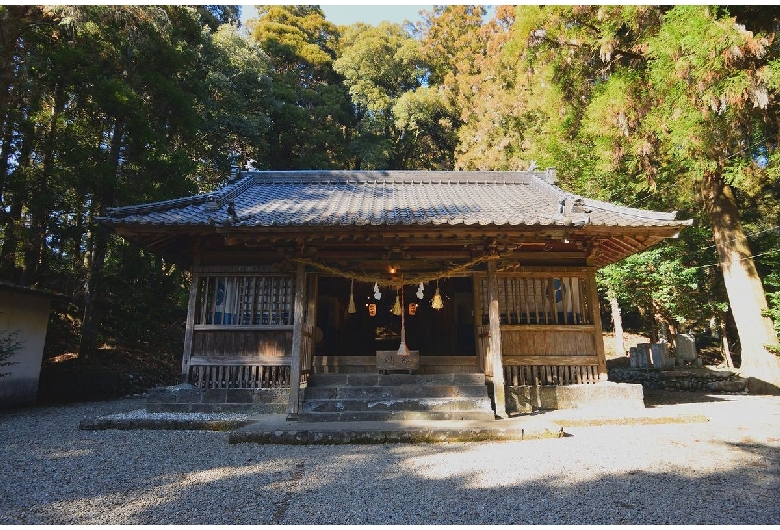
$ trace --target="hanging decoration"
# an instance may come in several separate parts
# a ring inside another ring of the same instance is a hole
[[[377,305],[373,303],[369,304],[367,304],[369,315],[369,316],[374,317],[376,316],[377,310]]]
[[[435,310],[439,310],[443,308],[443,303],[438,284],[438,280],[437,279],[435,293],[431,302],[431,307]]]
[[[401,301],[399,295],[397,291],[395,302],[391,309],[392,314],[398,316],[402,315],[403,311]]]
[[[356,309],[354,299],[354,280],[351,280],[350,295],[349,302],[347,310],[348,313],[352,314],[356,313]]]
[[[405,318],[403,309],[404,305],[403,294],[403,289],[401,289],[401,298],[400,302],[401,310],[401,340],[399,348],[397,354],[401,356],[409,356],[410,352],[408,347],[405,341]],[[395,303],[399,303],[398,298]]]
[[[470,261],[447,269],[417,276],[406,279],[402,277],[396,277],[389,279],[382,275],[373,275],[344,270],[306,258],[291,258],[290,261],[310,266],[324,273],[355,280],[361,283],[374,283],[374,296],[378,301],[381,297],[379,287],[392,287],[397,289],[404,285],[411,285],[435,281],[444,278],[462,275],[465,272],[471,271],[473,267],[487,261],[500,259],[499,254],[486,254]]]
[[[418,299],[422,300],[424,297],[424,283],[420,281],[419,286],[416,295]]]

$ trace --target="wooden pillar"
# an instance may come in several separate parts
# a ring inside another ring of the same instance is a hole
[[[472,280],[474,307],[474,328],[475,344],[477,355],[477,368],[479,372],[487,375],[486,366],[486,361],[482,347],[482,339],[481,335],[482,321],[482,309],[481,276],[472,273]]]
[[[501,343],[499,300],[498,281],[496,267],[496,260],[488,260],[487,265],[488,309],[490,335],[489,342],[489,361],[492,365],[493,373],[492,377],[496,416],[507,419],[503,368]]]
[[[180,379],[181,382],[189,382],[189,364],[192,353],[192,348],[194,328],[194,323],[198,290],[200,275],[195,270],[194,266],[191,276],[191,283],[189,292],[188,309],[185,330],[184,344],[182,362],[182,369]]]
[[[309,370],[309,373],[313,373],[314,353],[316,347],[317,313],[318,281],[319,274],[314,273],[310,273],[308,277],[307,288],[307,323],[311,326],[312,336],[310,340],[311,344],[310,366],[302,368]]]
[[[597,287],[595,279],[596,270],[594,269],[587,272],[586,280],[588,295],[588,303],[591,309],[591,318],[594,328],[594,339],[598,361],[599,381],[608,381],[608,374],[606,364],[602,325]]]
[[[290,382],[291,386],[288,407],[287,420],[297,420],[299,405],[300,386],[301,376],[301,355],[304,312],[305,276],[305,267],[302,263],[298,263],[295,281],[295,285],[294,306],[293,310],[294,318],[293,327],[291,371]]]

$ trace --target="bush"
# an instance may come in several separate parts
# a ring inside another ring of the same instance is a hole
[[[21,350],[22,344],[18,339],[19,330],[10,333],[3,330],[4,331],[0,331],[0,368],[2,368],[19,363],[9,360]],[[0,372],[0,378],[10,374],[10,372]]]

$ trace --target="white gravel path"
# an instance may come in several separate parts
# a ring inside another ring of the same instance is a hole
[[[780,397],[734,395],[703,397],[704,402],[668,405],[670,411],[708,415],[710,423],[567,428],[573,437],[500,443],[460,443],[429,445],[304,446],[228,445],[226,432],[168,431],[79,431],[80,420],[140,409],[144,402],[138,398],[109,402],[0,412],[0,524],[632,524],[780,524]]]

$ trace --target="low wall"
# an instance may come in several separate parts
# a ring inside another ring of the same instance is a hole
[[[34,404],[36,400],[51,301],[49,296],[21,288],[11,290],[8,286],[0,286],[0,331],[5,339],[7,335],[15,333],[14,338],[20,344],[17,353],[6,360],[13,365],[0,367],[0,373],[7,374],[0,378],[0,408]]]
[[[703,367],[705,368],[677,368],[669,370],[653,370],[616,368],[609,371],[609,380],[614,382],[640,384],[647,389],[701,391],[724,392],[746,392],[747,380],[730,370],[723,370]]]
[[[612,412],[634,411],[644,409],[644,395],[642,385],[634,384],[620,384],[609,382],[602,382],[594,384],[564,385],[558,386],[505,386],[506,412],[520,414],[529,413],[539,410],[555,410],[570,409]]]
[[[262,413],[282,414],[286,413],[290,393],[289,389],[199,389],[189,384],[182,384],[174,386],[164,387],[152,389],[148,394],[146,404],[146,412],[199,413]]]

